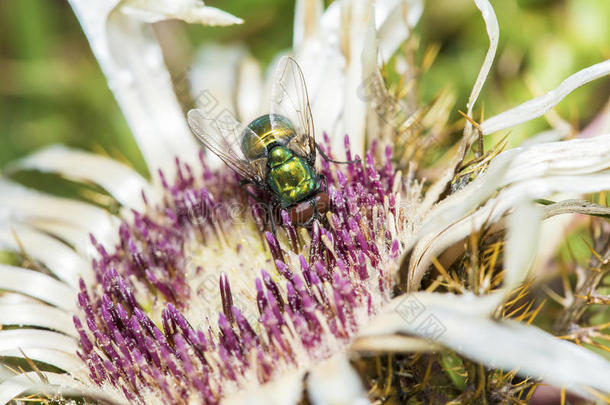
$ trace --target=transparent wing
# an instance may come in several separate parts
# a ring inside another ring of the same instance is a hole
[[[238,121],[229,113],[223,113],[213,116],[200,109],[193,109],[188,112],[188,123],[192,131],[202,143],[232,169],[245,179],[260,182],[264,177],[263,169],[265,165],[258,161],[265,159],[261,159],[251,162],[245,157],[241,149],[241,142],[243,131],[250,131],[253,136],[257,136],[252,130]]]
[[[270,109],[271,123],[273,128],[275,122],[280,122],[273,117],[278,115],[288,118],[292,123],[295,128],[296,136],[289,141],[288,146],[296,152],[307,158],[311,163],[315,162],[315,138],[312,118],[304,76],[296,61],[290,57],[285,56],[280,61],[276,70],[271,91],[271,98]]]

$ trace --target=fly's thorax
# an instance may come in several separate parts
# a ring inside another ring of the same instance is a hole
[[[270,145],[270,149],[267,156],[267,163],[268,167],[272,169],[280,166],[287,163],[295,157],[295,153],[288,148],[280,145]]]
[[[241,147],[244,154],[250,161],[265,157],[273,144],[276,143],[286,144],[289,139],[293,138],[296,134],[294,127],[288,119],[280,115],[274,114],[265,114],[252,121],[242,133],[242,142]]]
[[[296,154],[287,147],[280,145],[275,145],[269,152],[267,159],[268,173],[267,178],[267,182],[271,190],[278,198],[284,207],[296,204],[304,200],[317,192],[319,188],[318,177],[315,171],[304,158]]]

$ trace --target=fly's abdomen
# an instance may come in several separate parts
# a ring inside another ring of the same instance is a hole
[[[269,171],[268,176],[268,183],[271,189],[279,198],[283,206],[288,206],[299,202],[310,196],[318,190],[317,176],[312,167],[308,164],[306,160],[284,147],[276,147],[272,149],[268,158]]]
[[[295,130],[290,121],[285,117],[278,115],[273,115],[273,126],[271,115],[267,114],[259,117],[251,122],[248,127],[251,131],[244,131],[242,135],[242,143],[241,147],[244,154],[249,160],[255,160],[266,156],[268,147],[272,144],[278,141],[284,143],[295,135]]]

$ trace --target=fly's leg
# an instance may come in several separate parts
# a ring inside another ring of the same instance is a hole
[[[325,161],[338,164],[351,164],[360,162],[360,159],[350,160],[352,161],[339,161],[330,159],[316,142],[315,147],[316,149],[320,154]]]
[[[327,177],[323,174],[319,174],[318,176],[318,180],[321,180],[324,184],[324,192],[327,193],[328,193],[328,181]]]
[[[313,212],[312,216],[304,223],[300,226],[302,226],[309,229],[313,224],[314,220],[319,216],[315,200],[315,196],[307,202],[312,206]]]
[[[273,235],[277,238],[277,232],[275,220],[275,212],[274,208],[272,204],[269,204],[268,209],[269,217],[271,225]]]
[[[265,207],[266,214],[264,218],[263,230],[266,229],[269,223],[271,224],[271,229],[273,234],[277,239],[277,228],[275,218],[275,208],[278,205],[273,201],[269,203],[255,195],[248,189],[248,185],[255,184],[252,181],[244,179],[240,181],[240,187],[246,194],[252,198],[257,202],[263,204]]]
[[[242,179],[239,184],[241,189],[250,197],[265,207],[266,214],[264,216],[263,221],[264,221],[262,230],[260,230],[261,232],[265,230],[269,222],[269,217],[271,220],[272,230],[274,235],[276,235],[275,226],[271,205],[266,202],[259,197],[255,195],[247,188],[249,184],[256,184],[249,180]]]
[[[265,202],[257,196],[252,193],[248,188],[248,185],[255,184],[255,183],[249,180],[243,179],[239,182],[240,187],[245,193],[256,201],[261,203]]]
[[[327,217],[319,212],[317,208],[317,205],[314,204],[313,209],[314,207],[314,216],[312,217],[319,218],[320,218],[321,222],[326,223],[327,223]],[[328,181],[327,177],[323,174],[319,174],[318,176],[318,180],[320,180],[324,185],[324,191],[327,195],[328,193]]]

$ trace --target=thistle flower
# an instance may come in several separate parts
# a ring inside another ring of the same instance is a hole
[[[24,359],[33,371],[15,375],[0,374],[0,404],[27,392],[55,394],[64,399],[76,396],[121,403],[298,403],[304,394],[311,403],[369,403],[368,387],[347,360],[352,353],[451,350],[487,368],[506,370],[568,388],[582,396],[609,391],[610,363],[602,357],[532,326],[497,316],[525,282],[536,251],[543,212],[533,201],[558,192],[589,193],[610,189],[610,137],[597,121],[581,139],[537,144],[480,156],[470,177],[458,170],[474,140],[544,114],[575,88],[610,72],[610,60],[571,75],[553,91],[478,124],[470,118],[493,61],[498,40],[498,26],[493,9],[486,0],[475,0],[485,21],[491,44],[467,106],[468,119],[456,156],[436,182],[423,192],[423,182],[411,171],[398,168],[394,149],[421,147],[417,140],[404,146],[389,142],[395,132],[393,95],[384,84],[379,62],[385,62],[408,37],[421,12],[419,1],[333,3],[326,11],[317,2],[297,1],[294,52],[303,67],[308,83],[319,143],[329,156],[361,161],[342,166],[322,161],[319,170],[328,180],[331,211],[309,230],[293,225],[287,212],[281,211],[282,226],[276,235],[264,230],[266,211],[239,189],[239,177],[194,146],[162,60],[159,46],[147,35],[148,23],[170,18],[215,25],[238,23],[239,19],[195,1],[71,1],[154,176],[149,183],[131,169],[108,158],[55,146],[17,162],[15,167],[55,173],[102,187],[122,206],[116,216],[91,204],[41,194],[3,179],[1,203],[8,224],[1,236],[2,245],[25,255],[30,266],[0,265],[0,324],[21,326],[0,331],[0,356]],[[502,278],[478,269],[467,288],[458,283],[443,294],[418,291],[432,263],[442,269],[436,259],[452,245],[492,225],[507,231]],[[258,84],[260,99],[237,89],[237,104],[231,112],[244,121],[260,112],[264,85]],[[545,213],[582,212],[582,206],[571,205]],[[258,67],[250,60],[240,69]],[[565,125],[553,129],[565,135]]]

